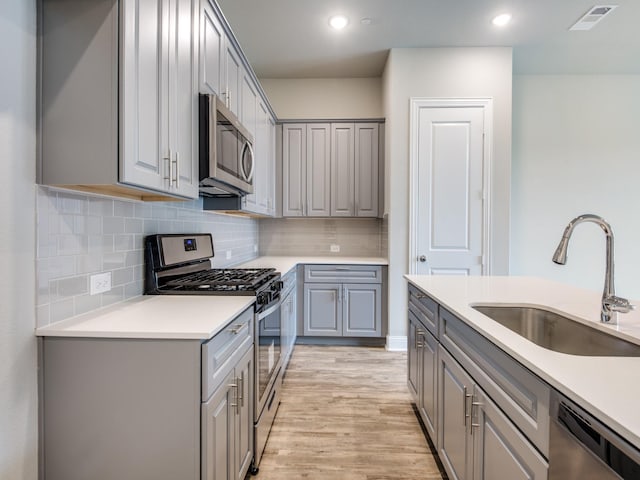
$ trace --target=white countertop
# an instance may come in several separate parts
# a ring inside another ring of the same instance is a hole
[[[188,339],[206,340],[213,336],[245,309],[254,303],[255,297],[251,296],[191,295],[162,295],[158,296],[143,296],[103,309],[98,310],[36,329],[36,336],[88,337],[105,338]],[[238,266],[242,268],[274,268],[284,275],[298,264],[358,264],[385,265],[389,262],[385,258],[371,257],[345,257],[323,256],[297,257],[263,256]]]
[[[640,410],[637,405],[640,394],[640,357],[589,357],[558,353],[538,346],[473,309],[470,305],[482,303],[511,303],[529,305],[539,305],[600,329],[640,344],[640,310],[618,315],[618,325],[603,324],[599,321],[601,293],[578,288],[544,279],[527,277],[467,277],[406,275],[407,279],[502,349],[553,387],[580,405],[640,449]]]
[[[356,265],[388,265],[388,260],[382,257],[332,256],[263,256],[237,266],[241,268],[274,268],[283,275],[299,264],[338,264],[343,265],[347,264]]]
[[[194,339],[207,340],[224,328],[230,321],[254,303],[256,297],[250,296],[168,295],[142,296],[113,306],[36,329],[36,336],[88,337],[105,338],[185,339]]]

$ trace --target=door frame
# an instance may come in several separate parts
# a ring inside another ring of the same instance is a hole
[[[421,108],[474,107],[482,108],[484,113],[483,158],[482,172],[483,180],[482,262],[482,275],[491,275],[491,212],[491,183],[493,132],[493,97],[450,98],[410,97],[410,106],[409,145],[410,149],[409,168],[409,244],[408,273],[417,274],[417,258],[419,253],[418,234],[416,227],[419,221],[418,195],[419,187],[419,154],[418,150],[419,128],[419,113]]]

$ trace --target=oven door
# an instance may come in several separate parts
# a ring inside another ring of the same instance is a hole
[[[256,407],[255,418],[258,419],[263,409],[270,391],[280,364],[281,352],[281,315],[280,300],[276,301],[263,311],[256,314],[255,337],[256,375],[255,374]]]

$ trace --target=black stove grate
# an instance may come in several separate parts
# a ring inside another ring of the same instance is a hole
[[[215,269],[203,271],[167,281],[164,287],[185,290],[233,291],[251,291],[256,290],[273,276],[275,269],[270,268],[268,269]]]

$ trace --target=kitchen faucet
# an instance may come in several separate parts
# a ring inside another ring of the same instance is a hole
[[[560,265],[566,265],[568,243],[575,227],[579,224],[585,222],[591,222],[595,223],[602,228],[606,236],[606,266],[604,288],[602,297],[601,316],[601,322],[610,322],[614,312],[626,313],[636,308],[626,299],[615,296],[614,279],[614,240],[612,228],[604,219],[596,215],[590,214],[585,214],[577,217],[570,221],[565,230],[557,248],[553,256],[553,262]]]

